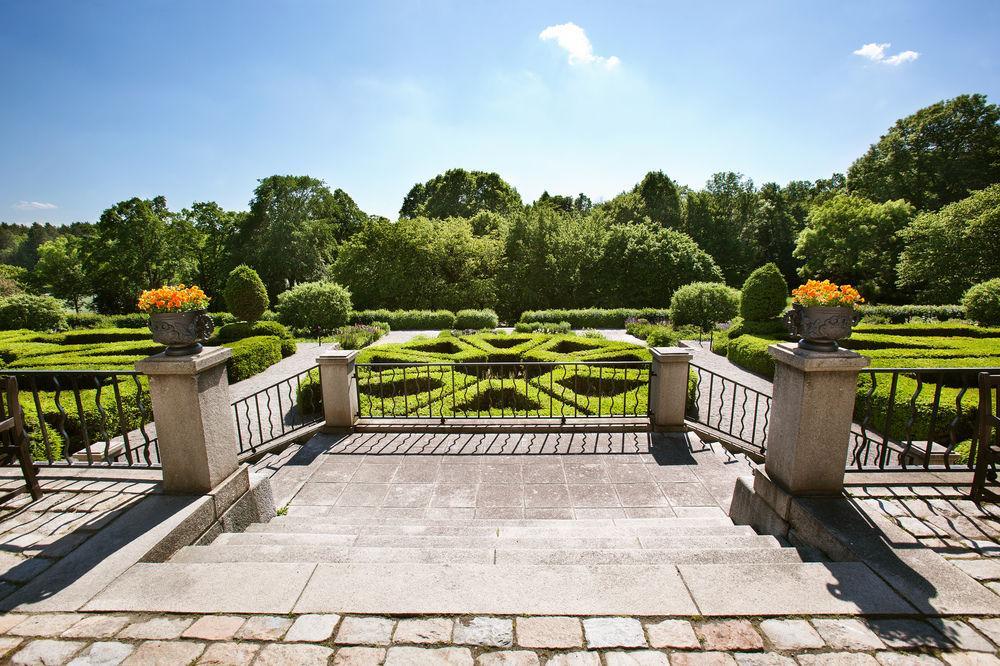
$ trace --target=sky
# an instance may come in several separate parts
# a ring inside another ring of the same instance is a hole
[[[120,199],[164,195],[174,211],[208,199],[231,209],[246,209],[258,180],[272,174],[309,174],[349,193],[366,212],[395,218],[409,188],[453,166],[499,172],[529,202],[544,191],[606,199],[633,186],[648,170],[662,170],[682,185],[700,188],[714,171],[739,171],[758,183],[824,178],[847,169],[895,120],[935,101],[976,91],[1000,103],[1000,2],[895,0],[828,2],[527,1],[315,0],[0,0],[0,221],[64,223],[94,219]]]

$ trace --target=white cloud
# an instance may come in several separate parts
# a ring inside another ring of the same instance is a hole
[[[587,64],[596,64],[610,70],[616,68],[620,63],[620,59],[616,56],[605,57],[594,55],[593,47],[583,28],[571,22],[547,27],[538,36],[543,41],[556,41],[557,45],[568,53],[568,61],[570,65]]]
[[[869,43],[854,51],[853,54],[863,57],[877,63],[880,63],[892,66],[897,66],[907,62],[914,61],[919,57],[919,53],[911,50],[907,50],[891,56],[886,57],[885,51],[891,46],[891,43]]]
[[[11,206],[14,208],[20,210],[49,210],[58,208],[58,206],[51,203],[31,201],[20,201]]]

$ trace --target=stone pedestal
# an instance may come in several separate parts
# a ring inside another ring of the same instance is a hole
[[[870,363],[867,358],[852,351],[816,352],[799,349],[794,343],[770,345],[769,352],[776,362],[772,405],[770,414],[765,465],[768,476],[783,489],[793,495],[836,495],[842,492],[859,371]]]
[[[357,419],[358,409],[358,400],[355,385],[355,360],[358,353],[356,350],[332,350],[324,350],[318,358],[320,372],[325,419],[325,430],[332,431],[344,430],[352,428]]]
[[[188,356],[174,357],[158,354],[139,361],[135,368],[148,376],[165,492],[178,494],[201,494],[209,492],[237,470],[237,439],[225,365],[232,352],[229,348],[205,347],[199,353]]]
[[[649,401],[654,429],[661,431],[683,431],[688,389],[689,366],[693,353],[690,349],[679,347],[657,347],[651,349],[652,359],[652,375],[650,379],[650,388]]]

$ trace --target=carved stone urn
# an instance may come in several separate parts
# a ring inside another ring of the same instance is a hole
[[[830,352],[839,350],[839,341],[850,337],[857,315],[853,307],[802,306],[795,303],[785,315],[785,324],[791,334],[799,337],[799,348],[812,351]]]
[[[198,353],[202,348],[202,342],[210,337],[215,327],[212,318],[203,310],[192,310],[194,311],[154,313],[150,314],[149,328],[152,333],[153,340],[166,346],[165,354],[169,356],[183,356]]]

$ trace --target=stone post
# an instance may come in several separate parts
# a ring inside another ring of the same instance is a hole
[[[167,356],[162,353],[138,361],[135,369],[148,376],[165,492],[177,494],[202,494],[210,492],[237,470],[237,439],[225,363],[233,353],[228,348],[205,347],[199,353],[186,356]]]
[[[318,358],[325,418],[325,430],[342,430],[352,428],[357,419],[358,409],[358,400],[355,388],[355,360],[358,352],[354,350],[329,349],[322,352]]]
[[[650,385],[649,403],[652,415],[654,429],[661,431],[681,431],[685,429],[684,421],[687,401],[689,366],[693,353],[690,349],[679,347],[656,347],[651,349],[652,359],[652,374]]]
[[[836,495],[842,492],[859,372],[870,363],[867,358],[851,351],[821,352],[802,350],[793,343],[782,343],[769,346],[769,353],[775,359],[776,368],[766,450],[765,469],[769,477],[791,495]]]

